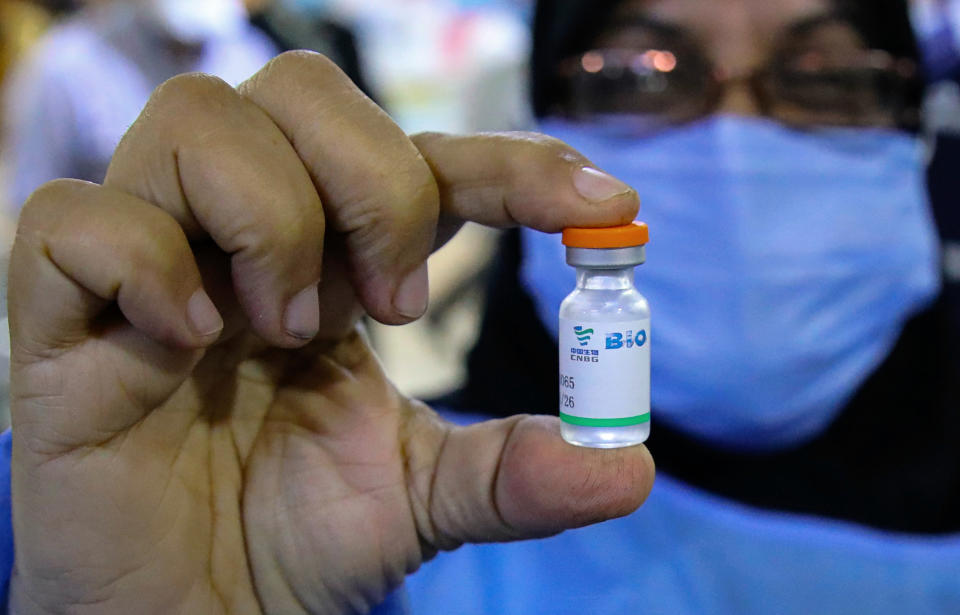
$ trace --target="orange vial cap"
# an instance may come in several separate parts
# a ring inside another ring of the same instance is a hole
[[[562,242],[565,246],[575,248],[594,248],[598,249],[625,248],[646,245],[649,240],[648,226],[644,223],[635,221],[630,224],[619,226],[595,228],[569,227],[564,229],[562,235]]]

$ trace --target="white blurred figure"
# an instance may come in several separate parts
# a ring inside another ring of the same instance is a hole
[[[433,131],[461,133],[528,128],[531,124],[526,86],[530,36],[520,7],[508,2],[494,2],[443,0],[298,0],[302,9],[313,3],[315,9],[355,29],[371,86],[395,121],[408,132]],[[428,398],[459,387],[465,375],[464,357],[479,331],[481,297],[486,266],[495,248],[496,233],[472,224],[430,259],[430,309],[426,317],[406,327],[388,327],[373,323],[369,328],[380,356],[392,380],[407,394]]]
[[[15,214],[32,191],[45,182],[60,176],[101,182],[114,149],[157,85],[178,73],[197,71],[214,74],[235,85],[247,78],[278,52],[268,38],[248,24],[246,9],[241,0],[115,0],[96,2],[47,34],[16,69],[5,89],[3,112],[4,130],[3,156],[5,200]]]
[[[530,124],[526,93],[526,60],[529,50],[529,33],[520,8],[504,3],[471,2],[469,7],[453,0],[289,0],[302,7],[309,5],[355,28],[372,85],[395,120],[408,132],[427,130],[462,132],[524,128]]]
[[[910,0],[911,16],[922,52],[926,77],[931,83],[927,90],[923,112],[926,132],[931,135],[948,135],[955,138],[960,134],[960,51],[960,0]]]

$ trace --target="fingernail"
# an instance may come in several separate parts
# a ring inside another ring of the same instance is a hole
[[[188,322],[194,333],[201,337],[207,337],[215,334],[222,330],[224,323],[217,309],[205,291],[201,288],[192,295],[188,302],[187,310]]]
[[[427,310],[429,288],[427,264],[425,263],[406,276],[399,285],[393,299],[394,308],[402,315],[412,319],[419,318]]]
[[[615,178],[592,167],[581,167],[574,172],[573,183],[578,192],[586,199],[593,202],[603,202],[632,190],[628,185]]]
[[[284,326],[288,334],[299,339],[308,340],[313,338],[319,330],[319,307],[318,288],[316,284],[307,287],[294,296],[287,306],[284,318]]]

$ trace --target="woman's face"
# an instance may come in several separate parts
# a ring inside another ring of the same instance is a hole
[[[643,91],[642,85],[637,91],[650,97],[649,108],[658,109],[677,104],[676,120],[694,119],[697,114],[718,112],[745,115],[768,115],[787,123],[892,125],[896,120],[883,110],[885,93],[880,91],[901,67],[893,58],[869,50],[856,28],[837,14],[830,0],[628,0],[620,6],[594,45],[594,49],[636,50],[664,50],[667,54],[666,88]]]

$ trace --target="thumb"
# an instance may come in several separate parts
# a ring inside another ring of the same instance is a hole
[[[644,445],[608,450],[575,447],[560,439],[558,418],[545,416],[518,416],[460,428],[452,428],[438,454],[428,500],[429,521],[421,531],[422,538],[435,549],[448,550],[467,542],[489,542],[541,537],[629,514],[643,503],[651,490],[655,474],[653,459]]]

